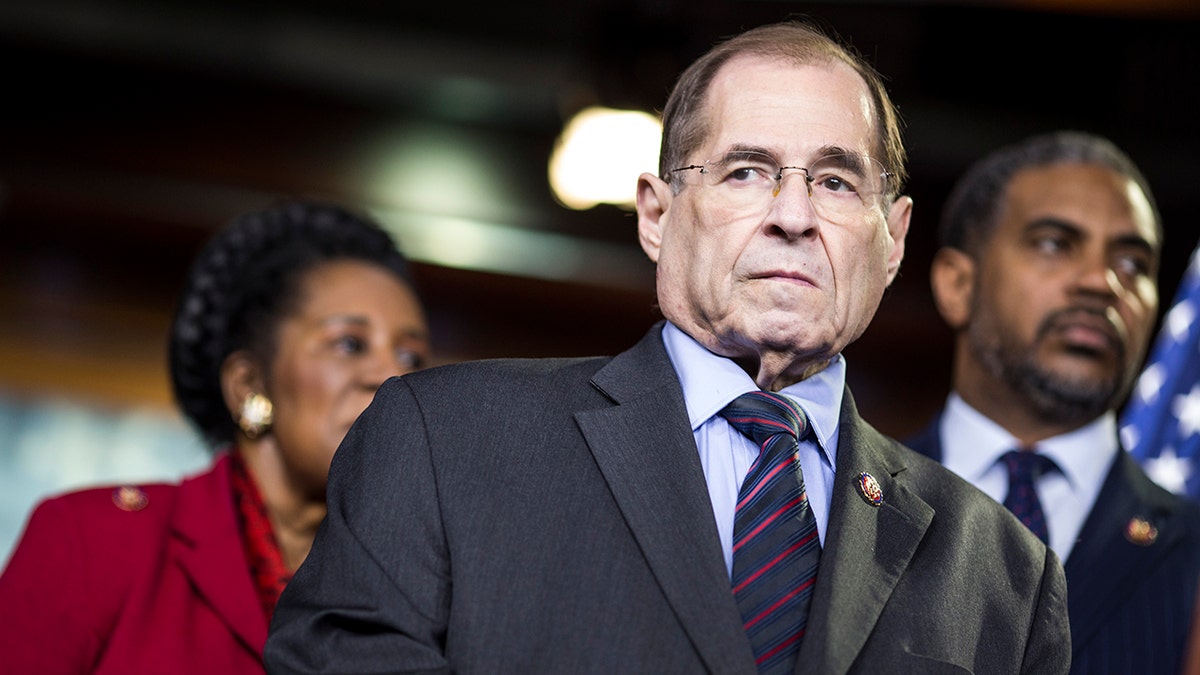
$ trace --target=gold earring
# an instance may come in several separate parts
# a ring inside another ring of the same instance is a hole
[[[249,439],[253,440],[270,430],[273,420],[273,403],[264,395],[255,393],[247,395],[242,404],[240,417],[237,421],[238,425]]]

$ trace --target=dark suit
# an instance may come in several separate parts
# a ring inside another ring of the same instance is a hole
[[[228,457],[222,457],[211,470],[177,484],[146,485],[141,488],[146,498],[144,509],[118,509],[112,488],[83,490],[45,501],[35,511],[0,581],[0,614],[6,623],[0,633],[0,673],[224,673],[262,673],[261,651],[268,626],[249,569],[233,501]]]
[[[1200,505],[1175,495],[1154,484],[1126,451],[1120,450],[1065,564],[1073,649],[1071,673],[1175,674],[1179,671],[1192,618],[1200,572]],[[940,418],[907,445],[935,460],[941,461]],[[1134,517],[1148,520],[1157,530],[1157,538],[1149,545],[1134,544],[1124,534]]]
[[[265,653],[272,672],[453,671],[463,673],[754,673],[754,663],[735,603],[680,385],[655,327],[636,347],[614,358],[482,362],[421,371],[386,383],[340,447],[331,471],[328,515],[310,555],[280,599]],[[862,422],[847,391],[842,411],[838,463],[826,540],[799,673],[1065,673],[1068,653],[1064,579],[1056,557],[994,502],[940,466],[903,448]],[[879,479],[885,502],[877,508],[863,500],[854,484],[864,470]]]

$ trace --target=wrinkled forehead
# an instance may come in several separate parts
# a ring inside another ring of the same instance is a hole
[[[708,91],[703,111],[705,134],[690,160],[709,160],[739,145],[765,148],[782,161],[808,159],[821,154],[821,148],[839,148],[843,151],[874,156],[878,134],[871,96],[865,81],[852,67],[835,60],[797,62],[791,59],[743,55],[730,60],[715,75]]]

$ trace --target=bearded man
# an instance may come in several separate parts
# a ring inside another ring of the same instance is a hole
[[[1126,396],[1147,350],[1158,308],[1157,278],[1163,229],[1147,182],[1128,156],[1106,139],[1075,131],[1037,136],[985,156],[960,179],[945,207],[930,278],[938,310],[956,333],[952,391],[940,416],[907,445],[937,460],[1007,506],[1065,561],[1072,640],[1072,673],[1178,673],[1192,619],[1200,570],[1200,507],[1153,484],[1119,443],[1115,411]]]

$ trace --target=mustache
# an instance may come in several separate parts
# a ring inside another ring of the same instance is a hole
[[[1044,319],[1039,326],[1037,333],[1037,337],[1039,341],[1046,338],[1052,332],[1063,329],[1077,323],[1083,323],[1089,325],[1101,325],[1106,328],[1102,332],[1107,343],[1117,354],[1120,359],[1124,359],[1126,347],[1117,328],[1109,318],[1105,310],[1092,307],[1070,307],[1053,312]]]

